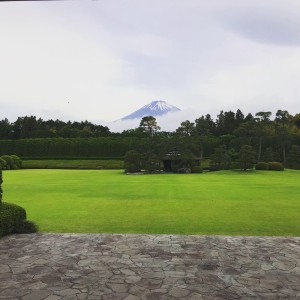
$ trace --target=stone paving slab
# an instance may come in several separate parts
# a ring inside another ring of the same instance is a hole
[[[108,299],[125,300],[150,299],[156,300],[165,299],[289,299],[300,299],[300,237],[257,237],[154,235],[67,234],[28,234],[26,235],[11,235],[0,240],[0,299],[44,300],[61,300]]]

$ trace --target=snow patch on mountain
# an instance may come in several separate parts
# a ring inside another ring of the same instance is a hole
[[[140,119],[146,116],[152,116],[156,117],[157,116],[161,116],[171,112],[176,112],[180,111],[180,109],[172,105],[167,103],[166,101],[158,100],[157,101],[153,101],[134,112],[122,118],[121,120],[127,120]]]

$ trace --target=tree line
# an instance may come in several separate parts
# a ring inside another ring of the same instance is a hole
[[[124,157],[129,150],[135,150],[152,159],[160,159],[173,149],[182,153],[187,157],[196,156],[201,159],[210,158],[218,165],[223,165],[224,161],[218,162],[219,157],[229,157],[231,161],[235,160],[242,146],[246,145],[254,148],[256,161],[276,161],[291,165],[291,161],[297,161],[298,149],[300,145],[300,114],[291,115],[287,110],[278,110],[272,119],[272,112],[258,112],[254,115],[250,114],[244,115],[240,109],[235,112],[222,110],[214,121],[209,114],[201,116],[193,121],[187,120],[183,121],[175,131],[171,132],[161,131],[156,119],[151,116],[144,117],[137,128],[126,130],[120,133],[111,132],[108,127],[93,124],[87,121],[81,122],[65,122],[58,120],[46,120],[38,119],[34,116],[19,117],[13,124],[6,119],[0,121],[0,155],[9,154],[15,154],[22,157],[75,157]]]

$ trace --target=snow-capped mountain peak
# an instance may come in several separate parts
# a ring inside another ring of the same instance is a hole
[[[158,100],[157,101],[153,101],[134,112],[122,118],[122,120],[126,120],[133,119],[142,118],[146,116],[161,116],[167,113],[172,112],[180,111],[180,109],[172,105],[167,103],[166,101]]]

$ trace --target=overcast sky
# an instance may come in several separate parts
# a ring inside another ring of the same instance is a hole
[[[294,0],[112,0],[56,1],[0,2],[0,119],[8,118],[12,122],[19,116],[32,115],[45,119],[56,118],[75,121],[88,120],[99,124],[119,119],[154,100],[163,100],[184,110],[181,121],[209,113],[214,117],[221,111],[242,109],[243,113],[265,111],[288,110],[291,114],[300,113],[300,0]]]

